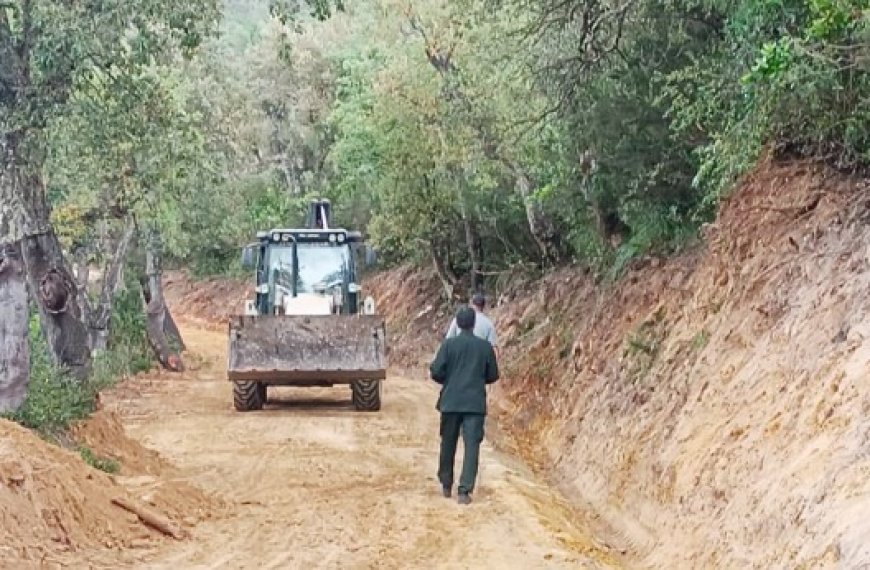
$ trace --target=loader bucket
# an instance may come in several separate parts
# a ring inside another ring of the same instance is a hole
[[[253,381],[272,384],[348,383],[357,380],[385,380],[387,367],[384,317],[373,315],[258,315],[234,317],[230,322],[228,376],[230,381]]]

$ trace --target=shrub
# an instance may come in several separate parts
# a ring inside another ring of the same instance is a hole
[[[108,350],[94,358],[92,373],[86,381],[82,382],[76,380],[52,362],[47,344],[41,331],[38,315],[34,312],[30,320],[31,373],[27,397],[22,407],[7,417],[47,437],[55,440],[74,422],[88,417],[95,410],[97,393],[113,384],[122,377],[150,369],[153,362],[145,332],[145,318],[135,279],[130,277],[126,288],[120,292],[115,301]]]
[[[90,466],[110,474],[114,474],[120,472],[120,463],[116,460],[109,458],[105,458],[95,454],[91,449],[86,446],[80,446],[78,449],[81,458]]]

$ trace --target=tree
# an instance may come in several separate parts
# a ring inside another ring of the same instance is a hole
[[[28,317],[27,296],[23,272],[23,265],[17,256],[17,252],[7,249],[0,259],[0,315],[4,315],[0,320],[0,413],[16,409],[23,403],[25,396],[30,364],[30,357],[28,339]]]
[[[55,362],[70,369],[78,378],[86,377],[90,360],[89,338],[81,311],[79,291],[50,220],[51,205],[47,193],[44,165],[52,142],[46,137],[53,122],[66,116],[75,97],[110,86],[122,92],[131,88],[131,79],[176,48],[187,50],[195,48],[212,29],[219,13],[214,0],[116,0],[97,4],[43,0],[24,0],[0,3],[0,161],[0,240],[5,260],[20,258],[24,270],[0,284],[0,296],[21,295],[21,280],[26,278],[31,296],[39,310],[43,331]],[[0,315],[3,325],[19,331],[18,313]]]

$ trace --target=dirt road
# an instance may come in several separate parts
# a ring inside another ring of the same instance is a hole
[[[463,507],[440,496],[434,474],[437,456],[437,423],[434,387],[421,380],[391,378],[385,383],[383,411],[375,414],[355,413],[349,405],[349,389],[281,389],[270,395],[271,402],[263,412],[240,414],[231,409],[231,388],[224,375],[225,334],[185,322],[183,328],[193,366],[181,376],[135,380],[135,396],[123,388],[106,398],[121,413],[128,433],[173,462],[189,482],[227,501],[228,514],[196,526],[191,539],[142,553],[141,568],[173,568],[598,568],[608,566],[609,557],[581,531],[575,514],[522,467],[485,446],[481,463],[480,483],[473,506]]]

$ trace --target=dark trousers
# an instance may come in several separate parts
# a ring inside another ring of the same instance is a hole
[[[467,494],[473,491],[478,471],[480,445],[484,436],[484,424],[485,416],[481,414],[449,413],[442,413],[440,430],[441,440],[441,445],[438,476],[439,480],[444,487],[452,488],[454,479],[454,463],[458,439],[461,431],[464,444],[464,457],[458,490],[460,494]]]

